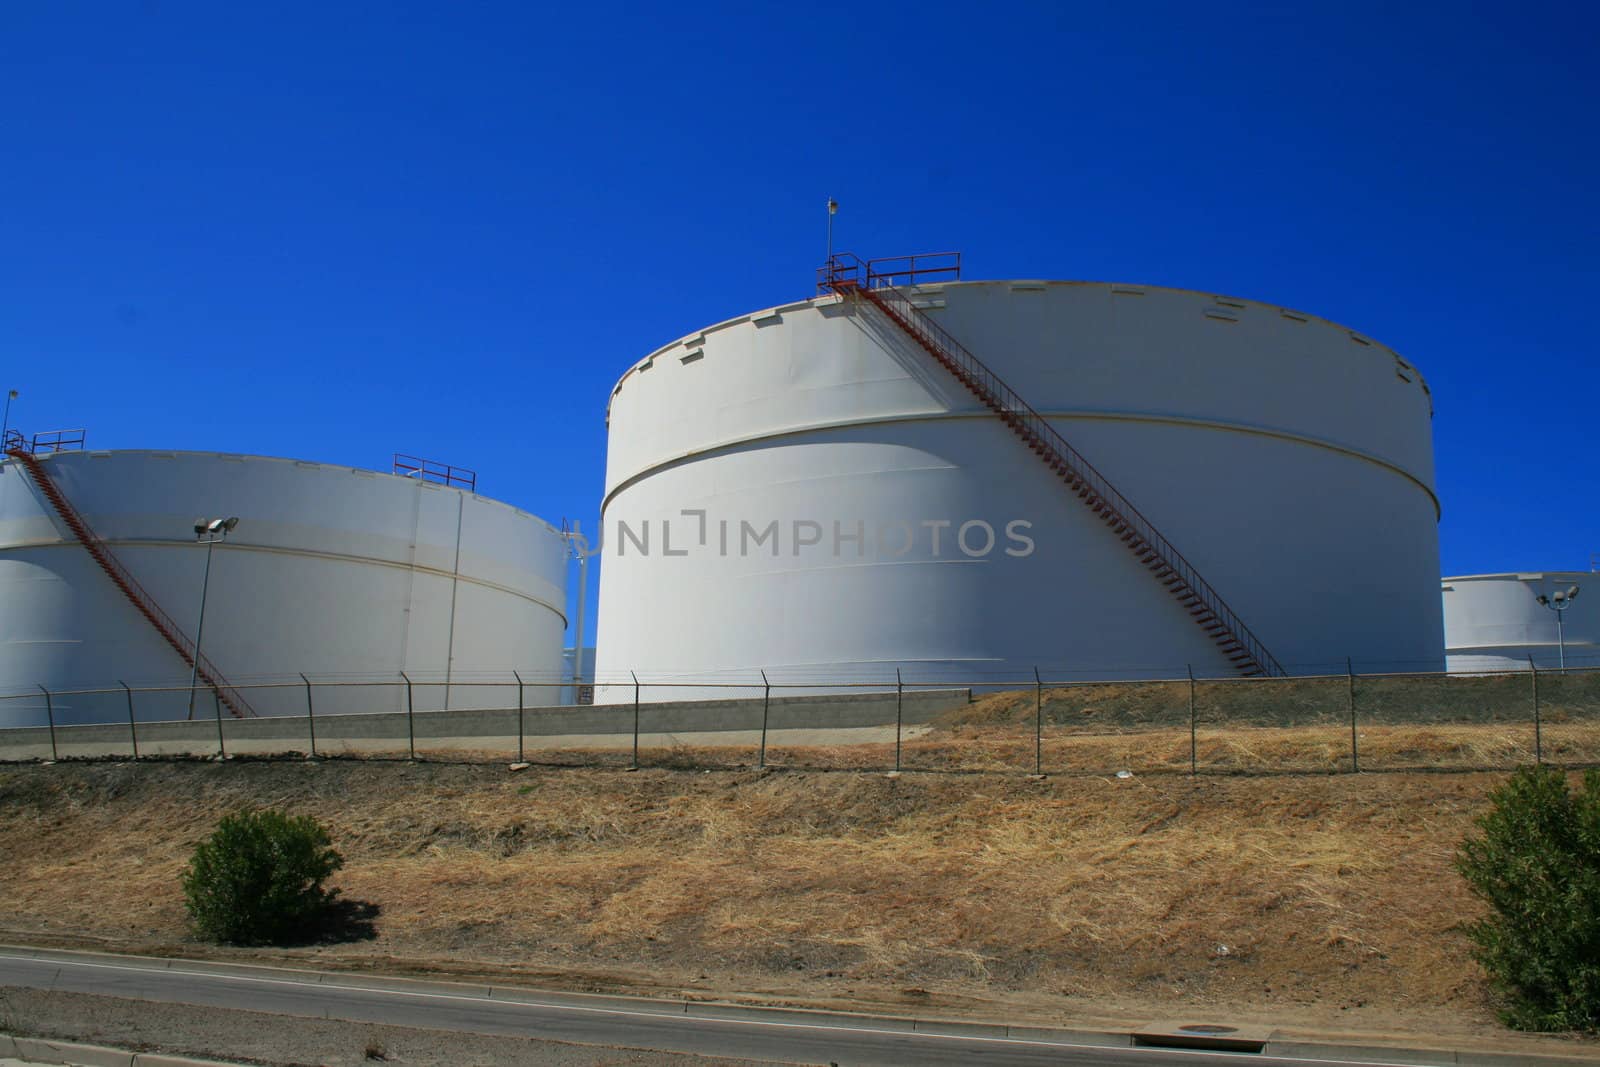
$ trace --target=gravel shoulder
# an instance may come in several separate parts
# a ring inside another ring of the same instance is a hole
[[[758,1067],[758,1061],[727,1059],[565,1044],[534,1039],[460,1034],[405,1027],[327,1021],[221,1009],[184,1006],[71,993],[0,987],[0,1030],[17,1035],[277,1067],[370,1067],[397,1063],[413,1067],[489,1067],[526,1064],[544,1067]]]

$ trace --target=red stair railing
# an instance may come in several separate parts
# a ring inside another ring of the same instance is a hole
[[[62,521],[99,566],[148,622],[215,693],[220,701],[236,718],[255,717],[255,712],[202,653],[197,664],[194,644],[116,557],[105,541],[96,535],[29,449],[8,434],[5,454],[18,461],[30,476]]]
[[[1219,594],[1180,553],[1083,455],[1071,446],[1047,420],[955,338],[914,305],[910,292],[896,281],[921,274],[949,274],[952,268],[943,265],[916,272],[879,269],[880,260],[865,261],[850,253],[835,255],[819,273],[819,288],[845,296],[854,295],[874,305],[995,413],[1118,537],[1176,599],[1244,677],[1286,676],[1284,669]],[[959,258],[953,269],[959,277]]]

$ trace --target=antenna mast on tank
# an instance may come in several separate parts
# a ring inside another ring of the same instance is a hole
[[[833,254],[833,218],[838,209],[838,202],[830,196],[827,201],[828,224],[827,251],[827,262],[831,262]]]

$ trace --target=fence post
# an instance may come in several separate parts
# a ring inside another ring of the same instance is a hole
[[[1359,773],[1357,717],[1353,668],[1353,660],[1347,656],[1347,699],[1350,721],[1352,767],[1353,773]]]
[[[125,689],[130,729],[130,735],[133,751],[133,759],[137,761],[139,757],[132,691],[125,683],[119,680],[119,684]]]
[[[223,727],[220,700],[220,695],[217,689],[213,687],[214,709],[219,748],[219,759],[227,759],[223,734]]]
[[[902,762],[902,734],[903,712],[903,681],[900,668],[897,667],[896,672],[897,679],[896,724],[895,772],[900,773]]]
[[[1536,755],[1536,764],[1542,765],[1542,725],[1538,683],[1538,670],[1531,653],[1528,658],[1532,682],[1532,689],[1535,733]]]
[[[1038,675],[1038,667],[1034,667],[1034,777],[1045,777],[1045,682]]]
[[[761,672],[764,688],[763,709],[758,766],[764,769],[766,765],[765,756],[767,743],[770,702],[770,683],[763,668]]]
[[[53,702],[50,692],[42,685],[37,685],[46,697],[47,709],[47,721],[49,728],[49,732],[52,756],[52,761],[58,761],[58,754],[55,727],[53,715]]]
[[[305,686],[308,712],[308,727],[310,746],[310,757],[315,758],[317,754],[314,721],[314,703],[311,683],[305,674],[301,671],[300,676]]]
[[[405,671],[401,670],[401,675],[406,687],[407,718],[408,726],[408,759],[415,761],[414,731],[414,700],[412,683]]]
[[[524,684],[518,671],[512,671],[517,682],[518,696],[518,739],[517,762],[525,762],[524,755]]]
[[[1187,664],[1188,684],[1188,706],[1190,722],[1191,746],[1191,776],[1197,775],[1197,724],[1196,701],[1196,683],[1191,664]]]
[[[637,770],[639,766],[639,738],[640,716],[640,685],[635,672],[630,671],[634,686],[633,717],[633,744],[631,769]]]

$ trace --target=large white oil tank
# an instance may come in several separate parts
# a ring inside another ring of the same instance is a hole
[[[658,349],[625,373],[611,395],[596,670],[601,700],[631,699],[631,672],[650,680],[790,683],[911,680],[1055,677],[1235,676],[1238,667],[1165,583],[1016,433],[893,320],[861,296],[826,295],[722,321]],[[1315,316],[1249,300],[1137,284],[980,280],[893,289],[983,362],[1079,450],[1209,583],[1285,674],[1356,670],[1441,670],[1443,658],[1430,393],[1416,368],[1376,340]],[[651,689],[651,700],[695,691]]]
[[[468,491],[416,478],[286,459],[205,452],[67,451],[36,457],[37,474],[18,458],[0,463],[0,699],[0,726],[44,722],[42,687],[56,692],[94,687],[188,685],[190,666],[91,556],[36,481],[47,477],[187,641],[194,637],[205,592],[202,652],[227,683],[286,682],[384,682],[384,686],[318,689],[315,712],[404,710],[403,670],[414,682],[418,710],[507,704],[506,692],[462,683],[509,680],[513,671],[546,686],[554,703],[564,644],[566,555],[560,532],[533,515]],[[111,720],[125,713],[121,694],[98,697],[55,697],[57,723]],[[240,691],[250,714],[305,714],[305,693],[294,686]],[[196,518],[237,516],[239,523],[215,549],[207,582],[206,549],[195,540]],[[140,718],[185,717],[185,694],[140,694]],[[199,706],[207,717],[215,711],[209,698]]]
[[[1567,667],[1600,668],[1600,574],[1570,571],[1546,571],[1459,576],[1443,578],[1442,591],[1447,659],[1451,672],[1522,671],[1530,669],[1530,657],[1538,668],[1556,668],[1561,664],[1563,637]],[[1559,592],[1563,604],[1574,587],[1580,593],[1561,614],[1558,626],[1557,611],[1538,602],[1541,595],[1553,605]]]

